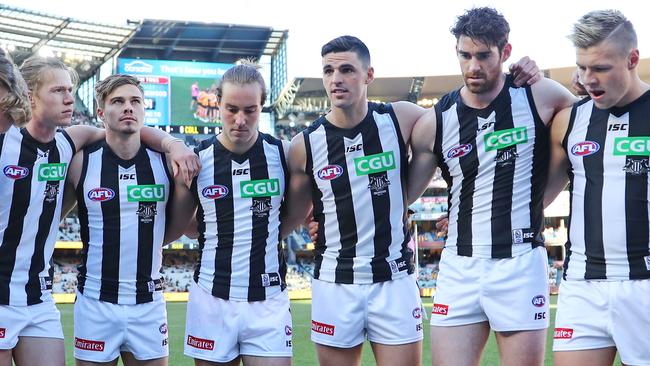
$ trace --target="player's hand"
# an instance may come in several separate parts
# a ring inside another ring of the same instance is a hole
[[[180,143],[174,143],[169,147],[174,177],[181,173],[181,177],[189,189],[191,185],[193,178],[197,176],[201,168],[201,164],[197,155],[181,141]]]
[[[437,236],[446,236],[448,232],[448,223],[449,221],[447,216],[441,216],[436,223],[436,227],[438,231]]]
[[[574,93],[579,96],[584,96],[588,95],[588,94],[584,86],[580,80],[578,71],[577,69],[573,71],[571,79],[571,85]]]
[[[517,62],[510,65],[509,69],[510,73],[514,76],[514,84],[519,87],[527,84],[531,85],[535,83],[540,80],[543,76],[538,67],[535,61],[526,56],[525,56]]]
[[[310,220],[307,225],[308,231],[311,238],[312,242],[316,242],[318,237],[318,234],[317,234],[319,226],[318,222],[316,222],[311,216]]]

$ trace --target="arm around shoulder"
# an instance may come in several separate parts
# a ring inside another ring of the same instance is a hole
[[[530,86],[535,101],[535,105],[539,115],[543,122],[548,125],[552,119],[554,115],[563,109],[571,106],[580,99],[575,96],[566,88],[564,86],[553,80],[548,78],[543,78],[538,82]]]
[[[164,245],[179,238],[186,231],[196,213],[197,203],[192,193],[181,176],[178,175],[174,177],[174,191],[172,196],[172,200],[167,203],[170,205],[168,209],[167,222],[164,240]],[[168,159],[168,164],[172,163]]]
[[[548,206],[566,186],[568,182],[568,170],[570,167],[570,161],[563,145],[563,141],[567,132],[571,112],[571,108],[565,108],[556,115],[551,124],[550,151],[550,158],[547,184],[544,196],[544,207]]]
[[[408,180],[407,199],[409,204],[413,203],[426,189],[434,174],[437,166],[436,158],[433,150],[436,136],[436,113],[434,108],[431,108],[416,121],[411,136],[411,146],[412,156],[408,168]]]

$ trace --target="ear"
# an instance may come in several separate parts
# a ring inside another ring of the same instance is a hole
[[[33,91],[28,91],[28,100],[29,98],[31,108],[34,109],[36,105],[34,100],[35,98],[32,92]]]
[[[628,69],[632,70],[638,66],[640,60],[639,51],[638,49],[632,49],[630,52],[628,59]]]
[[[365,84],[371,84],[374,79],[374,68],[371,66],[367,69],[366,78]]]
[[[98,107],[97,110],[97,115],[102,121],[102,122],[106,121],[104,119],[105,117],[104,112],[102,108]]]
[[[510,43],[507,43],[504,47],[501,53],[501,61],[502,63],[507,61],[511,55],[512,47]]]

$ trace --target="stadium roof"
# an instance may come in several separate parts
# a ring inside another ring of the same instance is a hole
[[[263,55],[273,55],[287,34],[287,30],[275,30],[269,27],[251,26],[229,24],[207,23],[191,21],[151,20],[142,20],[137,32],[126,45],[119,57],[211,62],[224,63],[232,63],[242,58],[253,58],[258,59]]]
[[[138,27],[138,24],[116,25],[102,24],[12,7],[0,4],[0,44],[9,51],[17,65],[29,57],[36,54],[57,56],[76,69],[82,82],[96,73],[99,67],[114,56],[127,42],[133,35]]]

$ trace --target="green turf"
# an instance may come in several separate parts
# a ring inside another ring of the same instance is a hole
[[[310,301],[292,301],[291,305],[293,317],[293,325],[294,365],[302,366],[317,365],[314,347],[309,339],[310,331]],[[168,326],[170,337],[170,356],[169,365],[176,366],[193,365],[193,361],[183,355],[183,344],[186,303],[168,303]],[[73,365],[72,324],[72,305],[58,305],[61,312],[66,340],[66,355],[67,365]],[[498,354],[495,340],[492,334],[485,349],[481,365],[498,365]],[[430,365],[429,338],[429,328],[428,321],[424,320],[424,335],[425,333],[422,365]],[[362,365],[374,365],[373,359],[370,347],[366,344],[363,351]],[[546,359],[546,365],[552,365],[552,355],[551,350],[552,336],[550,331],[547,338]],[[424,304],[429,314],[431,310],[431,299],[424,299]],[[553,320],[555,316],[554,305],[551,311],[551,329],[553,329]],[[553,295],[551,303],[555,305],[557,298]]]
[[[175,125],[195,125],[202,126],[215,124],[203,122],[193,116],[195,109],[190,109],[191,97],[191,86],[193,82],[197,81],[200,89],[201,90],[208,88],[217,83],[218,79],[179,77],[171,77],[171,84],[170,99],[169,99],[171,110],[171,119]]]

